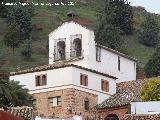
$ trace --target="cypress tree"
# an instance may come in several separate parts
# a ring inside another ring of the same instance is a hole
[[[156,22],[155,18],[152,17],[154,16],[148,15],[147,16],[141,27],[141,29],[139,33],[139,39],[141,43],[147,46],[156,47],[157,43],[158,45],[159,37],[159,29],[157,21]]]
[[[106,46],[119,51],[122,52],[126,52],[125,49],[123,41],[121,35],[127,34],[131,34],[133,29],[133,17],[132,8],[126,0],[106,0],[105,3],[105,7],[102,11],[101,9],[101,13],[99,14],[100,20],[98,28],[96,32],[96,42],[101,44],[106,45]]]
[[[147,77],[151,77],[156,76],[159,74],[160,70],[160,45],[159,45],[156,50],[152,57],[151,58],[148,62],[145,67],[145,70]]]
[[[120,33],[120,30],[119,29],[114,27],[114,26],[106,24],[107,25],[102,25],[99,29],[99,31],[96,36],[98,37],[96,38],[98,43],[106,46],[110,48],[114,49],[118,51],[123,51],[122,48],[122,41],[121,37],[119,33]]]
[[[106,0],[106,2],[104,12],[104,18],[106,22],[107,23],[113,25],[115,27],[119,28],[123,33],[124,34],[131,34],[133,29],[133,12],[132,8],[127,0]]]
[[[23,38],[23,34],[22,36],[21,31],[20,26],[19,26],[16,24],[10,24],[7,28],[7,30],[4,37],[4,41],[5,45],[12,48],[13,53],[14,55],[15,49],[15,48],[19,47],[22,42]]]
[[[27,61],[31,59],[32,53],[32,49],[31,42],[32,41],[28,40],[23,44],[22,48],[24,49],[21,50],[21,54],[26,61],[27,59]]]
[[[13,23],[14,23],[20,26],[21,30],[22,35],[23,33],[23,38],[24,40],[29,39],[31,38],[32,26],[31,18],[30,14],[27,9],[26,10],[23,6],[19,5],[16,5],[18,6],[13,6],[9,11],[7,17],[7,24],[9,25]]]

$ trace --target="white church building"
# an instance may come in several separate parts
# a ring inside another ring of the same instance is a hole
[[[42,66],[25,70],[14,72],[10,74],[10,80],[18,81],[28,89],[34,98],[34,102],[38,115],[50,116],[62,118],[69,117],[74,114],[81,114],[85,119],[90,118],[94,116],[93,107],[100,103],[116,92],[116,83],[121,82],[135,80],[136,78],[136,60],[133,58],[124,54],[101,45],[97,44],[96,45],[94,31],[91,30],[73,21],[69,21],[64,23],[55,30],[49,34],[49,64]]]

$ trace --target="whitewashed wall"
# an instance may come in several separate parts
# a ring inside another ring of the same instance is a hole
[[[102,48],[101,51],[101,62],[97,62],[96,59],[96,53],[95,55],[96,49],[93,47],[92,49],[94,50],[90,50],[90,60],[89,64],[90,68],[95,69],[99,71],[104,73],[109,74],[118,78],[117,82],[121,82],[126,81],[136,80],[136,65],[135,67],[136,62],[128,59],[121,56],[120,57],[120,72],[118,69],[118,55],[114,53],[108,51]]]
[[[31,94],[37,93],[50,91],[57,90],[65,89],[69,88],[73,88],[97,95],[98,95],[98,103],[100,103],[109,97],[110,95],[115,93],[116,91],[116,84],[115,80],[98,74],[94,73],[81,69],[73,67],[64,67],[66,68],[62,68],[45,71],[39,72],[30,73],[18,75],[12,76],[11,75],[10,80],[20,81],[20,84],[25,85],[26,85],[25,87],[29,89]],[[41,74],[47,74],[47,85],[45,86],[35,86],[35,76]],[[101,79],[108,80],[109,82],[109,87],[110,85],[109,91],[108,93],[101,90]],[[88,86],[81,86],[80,83],[80,73],[88,75]]]
[[[85,86],[80,86],[86,88],[85,91],[88,92],[95,94],[97,94],[99,96],[98,99],[98,103],[100,103],[105,100],[111,95],[115,93],[116,93],[116,80],[113,79],[108,77],[103,76],[98,74],[92,73],[91,72],[76,68],[73,68],[72,73],[73,71],[73,84],[76,85],[80,85],[79,77],[78,79],[77,76],[79,76],[81,73],[84,74],[88,75],[88,86],[84,87]],[[105,92],[101,90],[101,82],[102,78],[103,80],[107,80],[109,83],[109,92]]]
[[[132,102],[131,105],[131,114],[160,114],[160,101],[153,101],[149,102]]]
[[[96,56],[95,39],[94,32],[79,25],[79,24],[72,22],[66,22],[56,30],[49,35],[49,64],[53,64],[54,43],[54,39],[65,38],[66,38],[66,52],[68,52],[69,54],[71,47],[70,43],[71,38],[70,35],[81,34],[82,34],[82,46],[84,58],[83,60],[72,62],[71,63],[88,68],[92,69],[97,70],[104,73],[109,74],[118,78],[117,82],[120,82],[134,80],[136,79],[136,62],[126,58],[120,56],[121,60],[121,69],[122,70],[118,71],[118,55],[112,52],[108,51],[104,49],[101,50],[101,62],[97,62],[96,60]]]
[[[82,34],[82,46],[83,54],[84,58],[83,61],[78,61],[74,63],[76,64],[87,67],[88,69],[89,49],[89,33],[92,32],[85,28],[73,22],[68,22],[70,23],[65,23],[49,35],[49,64],[53,64],[54,62],[54,40],[56,39],[65,38],[66,40],[66,47],[65,51],[66,53],[70,53],[71,45],[71,35]]]
[[[31,91],[39,89],[50,88],[50,87],[61,86],[68,85],[72,83],[72,71],[71,67],[65,67],[67,68],[62,68],[50,70],[38,72],[29,73],[23,74],[12,76],[11,75],[10,80],[20,81],[20,84],[25,85],[26,85],[25,87],[27,88]],[[36,75],[40,75],[42,74],[47,74],[47,85],[45,86],[35,86],[35,77]]]

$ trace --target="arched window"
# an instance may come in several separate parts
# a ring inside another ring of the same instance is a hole
[[[73,43],[73,47],[74,51],[73,49],[74,55],[74,57],[82,56],[81,55],[82,48],[81,39],[77,38],[75,39],[74,39]]]
[[[36,86],[40,86],[41,84],[40,80],[40,76],[36,76]]]
[[[89,100],[90,99],[86,98],[84,100],[84,107],[85,111],[89,111]]]
[[[56,55],[57,59],[58,60],[64,60],[65,58],[65,42],[63,41],[59,41],[57,44],[57,57]]]
[[[47,79],[46,75],[42,75],[42,85],[46,85],[47,83]]]
[[[110,114],[103,120],[119,120],[118,116],[115,114]]]
[[[75,35],[71,35],[71,52],[70,56],[74,58],[74,57],[78,57],[82,56],[82,34],[77,34]]]
[[[35,78],[35,83],[37,87],[40,86],[48,85],[47,84],[47,74],[42,74],[40,75],[36,75]]]

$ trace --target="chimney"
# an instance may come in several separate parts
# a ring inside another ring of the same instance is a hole
[[[68,15],[69,20],[73,20],[76,15],[74,11],[70,11],[67,13],[67,17]]]

